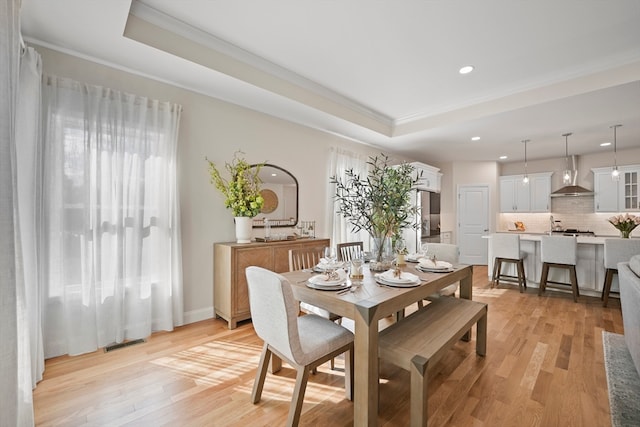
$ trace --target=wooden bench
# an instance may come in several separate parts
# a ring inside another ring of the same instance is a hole
[[[427,426],[427,369],[441,358],[455,343],[469,332],[474,323],[477,323],[476,354],[484,356],[486,351],[487,305],[479,302],[452,297],[441,297],[433,300],[430,304],[380,332],[379,345],[379,355],[380,359],[390,362],[410,372],[411,376],[410,397],[410,418],[412,427]]]

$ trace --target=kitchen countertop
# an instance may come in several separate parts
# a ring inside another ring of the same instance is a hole
[[[604,240],[608,238],[615,238],[620,237],[614,235],[592,236],[582,236],[578,235],[577,238],[577,244],[587,244],[604,245]],[[515,233],[520,234],[521,240],[528,241],[541,241],[541,237],[544,235],[548,235],[548,233],[539,233],[516,231],[507,231],[498,233]]]

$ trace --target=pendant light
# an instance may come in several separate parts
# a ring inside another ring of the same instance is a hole
[[[529,182],[529,178],[527,172],[527,144],[530,140],[527,139],[522,141],[524,144],[524,157],[525,163],[523,181],[523,185],[527,185]]]
[[[568,185],[572,183],[571,176],[572,172],[569,168],[568,147],[568,136],[572,135],[572,133],[564,133],[566,134],[561,135],[565,137],[565,169],[563,173],[563,183],[564,185]]]
[[[620,179],[619,175],[619,171],[617,165],[617,128],[622,126],[621,124],[617,124],[609,127],[614,129],[614,164],[612,171],[612,180],[617,181]]]

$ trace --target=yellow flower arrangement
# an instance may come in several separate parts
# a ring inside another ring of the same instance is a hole
[[[229,180],[224,179],[220,172],[213,162],[208,159],[211,182],[225,197],[225,207],[232,210],[234,217],[255,217],[261,210],[265,201],[260,194],[260,187],[261,181],[258,175],[261,168],[264,164],[251,165],[241,157],[244,153],[237,150],[234,154],[234,158],[231,163],[225,162],[225,168],[230,176]]]

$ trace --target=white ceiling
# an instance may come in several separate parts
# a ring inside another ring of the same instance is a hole
[[[427,162],[458,160],[496,160],[505,154],[510,162],[524,159],[523,139],[529,139],[528,160],[565,156],[564,133],[573,132],[569,139],[569,154],[583,154],[611,150],[598,145],[612,139],[611,125],[620,123],[617,140],[618,150],[640,146],[640,0],[539,0],[532,2],[505,0],[394,0],[181,0],[22,0],[22,30],[25,40],[166,82]],[[459,75],[458,68],[470,64],[476,68],[470,75]],[[481,141],[471,142],[471,136],[481,136]]]

